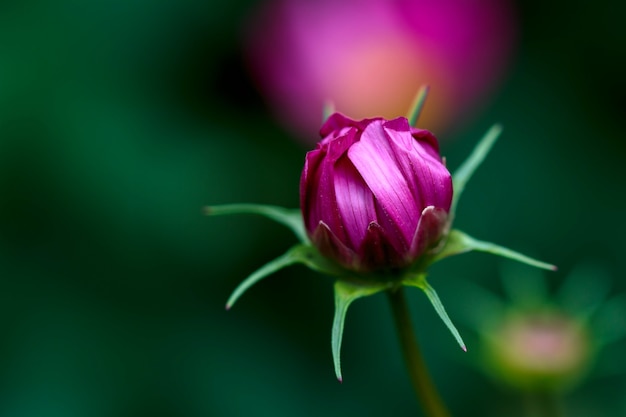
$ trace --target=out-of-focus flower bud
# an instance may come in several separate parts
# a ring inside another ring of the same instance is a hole
[[[456,125],[477,111],[501,81],[513,49],[515,30],[515,17],[509,0],[315,0],[273,0],[267,2],[247,26],[247,54],[253,76],[278,117],[301,138],[312,139],[318,129],[320,109],[325,101],[332,101],[338,111],[357,119],[375,117],[394,118],[405,113],[419,87],[425,84],[432,86],[428,105],[420,119],[420,126],[439,133]]]
[[[355,121],[336,113],[329,117],[320,132],[323,139],[314,150],[307,154],[300,187],[301,206],[305,227],[311,240],[321,253],[335,260],[348,269],[361,272],[398,270],[411,264],[438,242],[448,226],[448,216],[452,199],[452,179],[439,154],[437,139],[429,131],[410,127],[406,118],[387,120],[378,118]]]
[[[561,390],[575,384],[589,367],[593,349],[587,330],[582,324],[573,318],[556,312],[537,312],[533,313],[515,313],[502,320],[498,329],[491,333],[486,347],[487,361],[496,376],[517,388],[536,391]]]

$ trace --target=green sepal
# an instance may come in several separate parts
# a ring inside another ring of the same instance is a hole
[[[357,284],[350,282],[338,280],[334,285],[335,303],[335,311],[332,329],[331,342],[334,367],[337,379],[342,383],[340,352],[342,340],[345,318],[348,308],[353,301],[359,298],[372,295],[388,289],[391,284]]]
[[[238,285],[229,298],[226,304],[226,309],[229,310],[243,293],[244,293],[255,284],[262,279],[283,268],[299,261],[294,255],[293,248],[279,257],[267,263],[247,277],[247,278]]]
[[[450,212],[452,218],[454,217],[458,203],[466,184],[476,170],[484,160],[503,130],[500,124],[495,124],[488,130],[478,143],[470,155],[460,167],[453,173],[453,188],[454,192]]]
[[[248,214],[261,215],[286,226],[291,229],[299,240],[303,243],[309,242],[304,226],[300,209],[289,209],[277,206],[254,204],[231,204],[227,205],[208,206],[203,209],[206,215]]]
[[[303,264],[315,271],[334,276],[344,275],[345,271],[321,255],[313,246],[306,244],[300,244],[292,247],[284,254],[262,266],[250,275],[238,285],[229,298],[226,304],[226,310],[230,309],[240,296],[252,286],[262,279],[283,268],[298,263]]]
[[[402,281],[402,285],[416,287],[422,290],[428,298],[439,317],[444,323],[451,333],[463,351],[467,351],[466,346],[459,333],[449,317],[435,289],[427,282],[425,273],[420,273],[407,278]]]
[[[478,240],[456,229],[452,229],[449,233],[446,241],[443,247],[439,252],[435,254],[431,262],[434,263],[447,257],[473,251],[478,251],[485,252],[511,259],[539,268],[553,271],[558,270],[556,266],[532,258],[517,252],[493,243]]]
[[[327,275],[337,277],[342,277],[350,273],[333,261],[325,257],[313,246],[309,244],[302,244],[293,247],[294,256],[298,257],[298,262],[304,264],[312,270]]]
[[[322,124],[326,122],[331,115],[336,112],[336,109],[333,101],[328,100],[324,102],[322,114]]]
[[[410,126],[417,127],[417,122],[422,110],[426,99],[429,92],[429,85],[422,85],[418,91],[414,99],[410,108],[409,112],[406,117],[408,121]]]

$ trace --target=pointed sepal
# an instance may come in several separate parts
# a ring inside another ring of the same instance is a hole
[[[453,173],[453,187],[454,191],[452,203],[450,211],[451,217],[454,217],[458,203],[466,184],[476,170],[484,160],[503,130],[500,124],[495,124],[488,130],[478,143],[470,155],[460,167]]]
[[[229,298],[226,304],[226,309],[229,310],[240,297],[251,287],[262,279],[283,268],[299,261],[298,257],[294,255],[294,250],[293,248],[279,257],[267,263],[247,277],[247,278],[238,285]]]
[[[289,209],[277,206],[254,204],[230,204],[228,205],[208,206],[204,208],[204,214],[209,215],[250,214],[260,215],[268,218],[286,226],[293,231],[297,238],[303,243],[309,242],[303,223],[301,211],[298,209]]]
[[[331,342],[334,367],[337,379],[342,383],[340,352],[342,340],[345,318],[348,308],[353,301],[359,298],[372,295],[390,288],[388,284],[382,284],[362,285],[340,280],[336,282],[334,286],[335,300],[335,311],[332,329]]]
[[[428,85],[422,85],[418,91],[414,99],[409,112],[406,117],[408,121],[410,126],[417,127],[417,122],[422,110],[430,88]]]
[[[293,255],[299,263],[303,264],[312,270],[327,275],[337,277],[345,276],[350,273],[334,261],[324,256],[313,246],[309,244],[303,244],[292,247]]]
[[[315,271],[334,276],[338,276],[345,275],[346,271],[331,261],[321,255],[313,246],[306,244],[301,244],[294,246],[282,255],[259,268],[238,285],[229,298],[226,304],[226,309],[229,310],[238,299],[251,287],[262,279],[285,267],[298,263],[303,264]]]
[[[436,291],[426,280],[426,274],[421,273],[406,279],[402,282],[404,285],[417,287],[423,291],[431,303],[436,312],[453,336],[463,351],[467,351],[466,346],[460,334],[452,322],[445,309]]]
[[[453,229],[449,233],[445,244],[441,250],[435,255],[431,263],[436,262],[447,257],[473,251],[479,251],[488,253],[507,258],[539,268],[553,271],[557,270],[557,266],[537,260],[512,250],[496,244],[475,239],[457,229]]]

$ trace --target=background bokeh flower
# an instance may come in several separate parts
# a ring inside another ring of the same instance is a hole
[[[504,317],[498,327],[490,329],[485,336],[485,347],[484,360],[498,379],[521,390],[538,391],[562,391],[579,382],[587,369],[591,360],[591,347],[592,341],[584,324],[575,318],[558,311],[543,311],[521,312],[512,311]]]
[[[466,298],[460,315],[479,337],[474,342],[475,353],[467,363],[489,376],[496,385],[506,387],[518,395],[518,403],[541,409],[547,399],[568,416],[574,407],[569,392],[578,393],[595,379],[607,378],[607,369],[611,370],[610,374],[626,373],[626,369],[615,361],[615,354],[619,348],[614,345],[626,336],[626,297],[622,294],[613,294],[611,277],[604,266],[597,262],[584,261],[577,264],[553,290],[549,284],[551,280],[542,272],[510,265],[502,266],[502,280],[505,296],[500,297],[483,288],[470,284],[463,291]]]
[[[500,83],[515,49],[516,19],[509,1],[487,0],[347,0],[341,1],[273,0],[262,4],[246,33],[251,71],[278,117],[300,137],[312,140],[318,127],[322,105],[326,100],[331,100],[339,111],[355,119],[379,116],[392,118],[404,115],[420,85],[431,85],[431,95],[419,125],[438,133],[457,126],[477,111]]]

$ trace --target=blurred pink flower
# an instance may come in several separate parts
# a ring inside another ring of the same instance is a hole
[[[431,86],[428,102],[420,119],[420,126],[438,132],[453,127],[473,113],[495,88],[501,79],[510,57],[515,32],[514,17],[510,3],[505,0],[270,0],[250,22],[247,34],[247,53],[253,76],[280,119],[300,136],[314,140],[320,124],[323,103],[330,100],[337,110],[355,119],[374,117],[394,118],[405,115],[419,87],[424,83]]]

